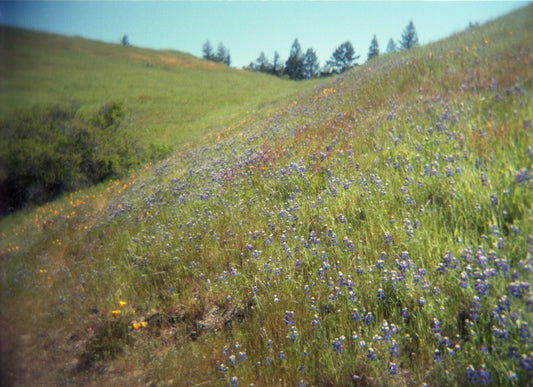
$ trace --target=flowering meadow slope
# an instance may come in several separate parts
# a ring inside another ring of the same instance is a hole
[[[1,247],[3,352],[12,360],[4,360],[5,378],[19,384],[47,383],[199,385],[465,385],[469,384],[527,385],[533,376],[532,317],[533,226],[532,221],[533,143],[532,139],[533,7],[528,7],[512,15],[429,46],[382,57],[308,91],[276,112],[262,113],[213,134],[209,144],[182,150],[162,163],[150,165],[127,180],[112,182],[104,189],[80,192],[4,223]]]

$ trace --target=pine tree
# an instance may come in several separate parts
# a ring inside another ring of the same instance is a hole
[[[284,73],[288,75],[292,79],[298,80],[303,78],[303,56],[300,44],[296,38],[291,48],[289,57],[286,62]]]
[[[354,61],[358,59],[361,56],[355,56],[355,52],[352,44],[350,41],[346,41],[336,48],[332,55],[331,59],[327,63],[328,66],[332,67],[335,72],[339,73],[343,72],[354,66]]]
[[[387,45],[387,52],[390,53],[396,52],[397,49],[396,44],[392,38],[390,38]]]
[[[231,58],[229,50],[226,50],[226,55],[223,61],[224,64],[228,66],[230,66],[231,62]]]
[[[403,33],[401,41],[399,43],[402,50],[407,50],[413,47],[419,46],[418,45],[418,39],[415,27],[412,21],[410,21]]]
[[[208,60],[214,60],[215,56],[213,52],[213,48],[210,43],[209,40],[205,40],[207,41],[202,45],[203,59]]]
[[[270,73],[272,68],[272,67],[263,51],[262,50],[254,65],[254,69],[257,71],[265,73]]]
[[[310,79],[316,76],[320,72],[320,67],[316,53],[312,48],[308,48],[304,56],[303,61],[303,77],[306,79]]]
[[[227,51],[223,44],[221,43],[220,42],[214,59],[215,62],[222,63],[225,61],[227,55]]]
[[[366,60],[370,60],[378,56],[379,54],[379,47],[376,35],[374,33],[374,36],[370,44],[368,55],[368,59]]]
[[[274,57],[272,64],[272,74],[275,75],[280,75],[283,71],[283,66],[281,62],[280,61],[280,56],[278,52],[276,51],[275,50]]]

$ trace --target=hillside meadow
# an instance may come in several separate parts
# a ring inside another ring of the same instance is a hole
[[[440,385],[530,385],[533,374],[532,320],[533,224],[533,143],[532,139],[533,9],[530,5],[513,14],[430,45],[380,57],[330,80],[298,84],[228,69],[210,75],[236,80],[235,92],[246,82],[253,92],[262,81],[272,86],[254,101],[256,112],[235,107],[235,120],[215,98],[207,119],[195,118],[190,132],[204,137],[203,141],[167,144],[173,149],[162,161],[148,163],[123,177],[68,194],[57,200],[11,214],[0,221],[1,324],[2,378],[13,385],[229,385],[233,386]],[[134,128],[155,110],[163,121],[181,115],[178,101],[187,99],[186,93],[155,91],[145,102],[135,98],[152,90],[149,83],[129,84],[114,94],[95,89],[94,106],[115,98],[123,100]],[[119,48],[83,41],[103,54],[93,55],[95,77],[108,77],[100,68],[123,68],[128,56],[117,55]],[[183,56],[183,63],[157,73],[159,79],[175,79],[191,60],[198,67],[213,65]],[[153,141],[163,144],[174,129],[152,132]],[[56,93],[56,98],[70,100],[76,91]],[[81,44],[77,39],[56,38],[74,46]],[[17,82],[28,82],[32,75],[24,72]],[[30,97],[21,95],[12,97],[14,104]],[[141,60],[138,72],[151,71]],[[216,124],[217,113],[227,120]],[[220,91],[214,78],[212,93]],[[151,51],[154,57],[168,55]]]
[[[170,155],[178,147],[184,147],[211,140],[207,134],[225,127],[241,125],[255,115],[257,110],[281,101],[288,95],[309,86],[254,73],[235,70],[223,65],[197,59],[189,55],[173,51],[158,51],[102,43],[87,40],[0,27],[0,53],[4,59],[0,65],[0,159],[4,171],[0,175],[0,216],[30,204],[43,204],[66,192],[72,192],[109,179],[125,177],[129,171]]]

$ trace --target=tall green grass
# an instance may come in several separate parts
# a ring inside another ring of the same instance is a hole
[[[168,160],[150,165],[128,177],[4,219],[0,244],[2,281],[1,322],[6,332],[14,332],[7,348],[16,348],[13,381],[23,383],[23,370],[33,367],[36,381],[89,383],[195,385],[270,385],[449,385],[488,384],[487,371],[493,385],[527,385],[531,379],[531,340],[525,329],[533,324],[531,283],[533,241],[531,179],[533,105],[531,99],[532,7],[527,7],[517,13],[429,46],[380,58],[349,73],[306,90],[298,98],[221,129],[207,142],[177,150]],[[41,367],[36,353],[49,342],[57,343],[53,359]]]

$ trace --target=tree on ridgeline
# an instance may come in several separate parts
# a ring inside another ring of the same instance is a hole
[[[350,41],[346,41],[336,48],[333,53],[330,60],[326,64],[331,67],[335,73],[341,73],[349,69],[354,66],[354,62],[361,56],[355,56],[355,51],[351,42]]]
[[[207,41],[203,44],[202,49],[203,54],[202,58],[206,60],[214,60],[215,58],[215,56],[213,48],[210,43],[209,40],[205,40]]]
[[[121,38],[121,42],[122,46],[126,46],[125,47],[130,45],[128,36],[127,35],[123,35],[122,40]]]
[[[268,59],[263,51],[262,50],[259,56],[256,60],[254,66],[255,71],[258,71],[264,73],[271,73],[272,69],[272,65],[270,63]]]
[[[316,53],[312,48],[308,48],[303,58],[303,79],[310,79],[316,77],[320,72],[320,67]]]
[[[386,51],[389,53],[397,52],[396,51],[397,49],[396,44],[392,38],[390,38],[388,42]]]
[[[295,40],[291,48],[290,53],[285,65],[284,74],[288,75],[290,79],[298,80],[303,79],[303,59],[304,55],[302,54],[302,50],[297,38]]]
[[[280,56],[278,52],[276,51],[275,50],[274,57],[272,64],[272,69],[271,73],[278,76],[282,74],[283,74],[283,64],[280,60]]]
[[[368,55],[367,61],[368,59],[368,61],[378,56],[379,54],[379,47],[376,35],[374,34],[373,38],[370,44]]]
[[[221,42],[217,48],[217,52],[214,58],[214,61],[219,63],[223,63],[229,66],[230,64],[230,57],[229,50],[227,50]]]
[[[402,34],[402,37],[399,43],[402,50],[408,50],[414,47],[418,46],[418,39],[415,27],[413,22],[411,20],[409,23]]]

